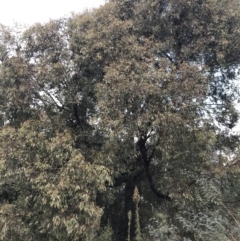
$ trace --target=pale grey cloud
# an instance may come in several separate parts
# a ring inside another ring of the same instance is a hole
[[[7,25],[12,25],[17,22],[18,23],[30,25],[36,22],[46,22],[50,19],[56,19],[68,15],[72,12],[81,12],[88,8],[92,8],[97,7],[104,4],[106,0],[45,0],[8,0],[1,2],[0,15],[0,23]]]

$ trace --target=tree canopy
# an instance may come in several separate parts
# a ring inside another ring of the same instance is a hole
[[[6,26],[0,25],[0,216],[0,240],[65,240],[87,241],[164,240],[200,241],[211,240],[235,241],[240,237],[240,185],[239,137],[232,130],[240,120],[236,106],[239,96],[238,74],[240,58],[240,3],[236,0],[111,0],[100,8],[42,24],[35,24],[19,34]]]

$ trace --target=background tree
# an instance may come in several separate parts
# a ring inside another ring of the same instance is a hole
[[[38,24],[25,31],[17,44],[22,47],[14,52],[16,41],[10,31],[3,27],[3,37],[7,36],[8,42],[3,45],[10,48],[1,64],[1,76],[2,94],[1,111],[3,122],[1,133],[1,188],[2,232],[1,240],[30,240],[92,240],[99,225],[103,209],[96,205],[96,195],[106,189],[106,183],[111,184],[110,171],[103,166],[93,164],[91,157],[86,161],[78,147],[78,138],[85,135],[91,129],[87,127],[87,106],[91,109],[90,105],[85,105],[82,109],[78,99],[85,99],[81,97],[82,89],[78,92],[74,90],[75,86],[74,73],[72,69],[68,47],[67,38],[63,19],[55,22],[51,22],[43,26]],[[58,60],[54,59],[55,54],[59,54]],[[68,83],[72,89],[66,90]],[[12,217],[16,211],[16,219]],[[81,146],[86,146],[87,140]],[[87,151],[82,147],[82,152]],[[87,152],[91,153],[91,147]]]

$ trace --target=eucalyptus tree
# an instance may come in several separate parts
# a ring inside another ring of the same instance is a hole
[[[113,195],[103,197],[100,201],[106,210],[103,219],[107,223],[110,219],[119,241],[126,238],[128,210],[134,211],[135,206],[132,200],[134,187],[138,185],[142,198],[142,228],[146,227],[150,224],[144,217],[151,210],[160,210],[163,216],[161,221],[166,223],[166,235],[172,233],[173,239],[179,237],[194,240],[216,239],[227,240],[238,233],[229,234],[228,227],[229,215],[221,204],[222,195],[220,182],[221,176],[217,170],[223,175],[226,169],[219,168],[221,161],[213,156],[227,148],[232,149],[238,145],[238,138],[228,132],[238,121],[238,115],[233,102],[237,97],[237,90],[234,82],[239,64],[239,3],[235,1],[137,1],[120,0],[112,1],[94,14],[89,13],[73,18],[71,27],[72,45],[73,52],[77,53],[80,67],[87,58],[88,68],[94,68],[93,74],[101,72],[93,77],[97,98],[96,125],[107,138],[98,161],[112,168],[115,186],[108,191]],[[153,196],[160,198],[165,204],[161,206]],[[134,234],[134,226],[132,222],[131,234]],[[109,204],[106,209],[106,199]],[[113,209],[118,210],[113,215]]]
[[[239,215],[234,213],[239,208],[235,202],[240,197],[237,190],[239,169],[225,158],[224,153],[232,153],[239,144],[238,138],[230,132],[239,119],[234,103],[238,95],[236,81],[239,62],[240,7],[238,1],[220,0],[179,1],[167,0],[113,0],[96,10],[43,24],[35,24],[25,31],[17,40],[6,27],[2,26],[0,51],[1,57],[0,75],[1,95],[0,112],[2,116],[1,135],[1,189],[2,240],[12,239],[19,240],[120,240],[133,239],[136,231],[136,240],[153,240],[155,236],[165,240],[235,240],[239,235]],[[133,198],[137,186],[140,196]]]

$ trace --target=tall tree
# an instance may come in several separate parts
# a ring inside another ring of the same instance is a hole
[[[115,0],[96,10],[45,24],[35,24],[16,39],[6,27],[1,26],[1,60],[0,73],[1,97],[0,110],[2,121],[0,137],[1,167],[0,196],[2,215],[2,240],[113,240],[133,239],[136,233],[136,240],[153,240],[155,236],[165,240],[235,240],[240,235],[238,208],[239,193],[237,189],[239,178],[238,162],[229,162],[225,154],[232,155],[239,144],[238,138],[230,132],[239,119],[233,102],[238,96],[236,81],[239,62],[240,7],[238,1],[192,0],[153,0],[145,1]]]
[[[226,239],[229,235],[226,227],[218,220],[213,220],[218,211],[225,209],[219,204],[214,205],[216,200],[221,201],[220,186],[214,184],[219,179],[215,177],[213,155],[225,146],[232,148],[237,145],[237,138],[229,137],[227,133],[235,124],[238,118],[233,101],[236,97],[234,81],[238,67],[239,45],[238,37],[239,21],[239,6],[238,2],[220,1],[150,1],[113,1],[95,13],[76,17],[73,22],[74,38],[73,47],[80,46],[79,50],[80,59],[85,59],[84,50],[91,52],[91,68],[96,64],[105,70],[103,79],[96,78],[97,104],[98,112],[96,113],[97,125],[108,138],[102,150],[104,155],[100,161],[111,167],[114,171],[115,189],[111,190],[118,202],[113,201],[105,215],[105,220],[111,219],[115,230],[124,235],[117,238],[123,241],[126,237],[128,210],[134,211],[134,204],[132,198],[134,187],[138,186],[144,202],[148,202],[150,188],[154,195],[167,203],[170,214],[163,211],[167,217],[169,228],[174,226],[174,235],[193,239]],[[196,231],[191,217],[199,220],[202,211],[206,218]],[[216,227],[213,233],[209,232],[211,225],[206,229],[209,219]],[[120,209],[119,217],[112,217],[112,208]],[[131,234],[135,234],[133,222]],[[125,213],[125,220],[120,217]],[[210,205],[211,211],[205,208]],[[141,224],[146,227],[148,222]],[[125,194],[125,198],[118,197]],[[126,223],[124,227],[119,223]],[[204,206],[202,200],[206,199]],[[185,210],[191,206],[190,211]]]

